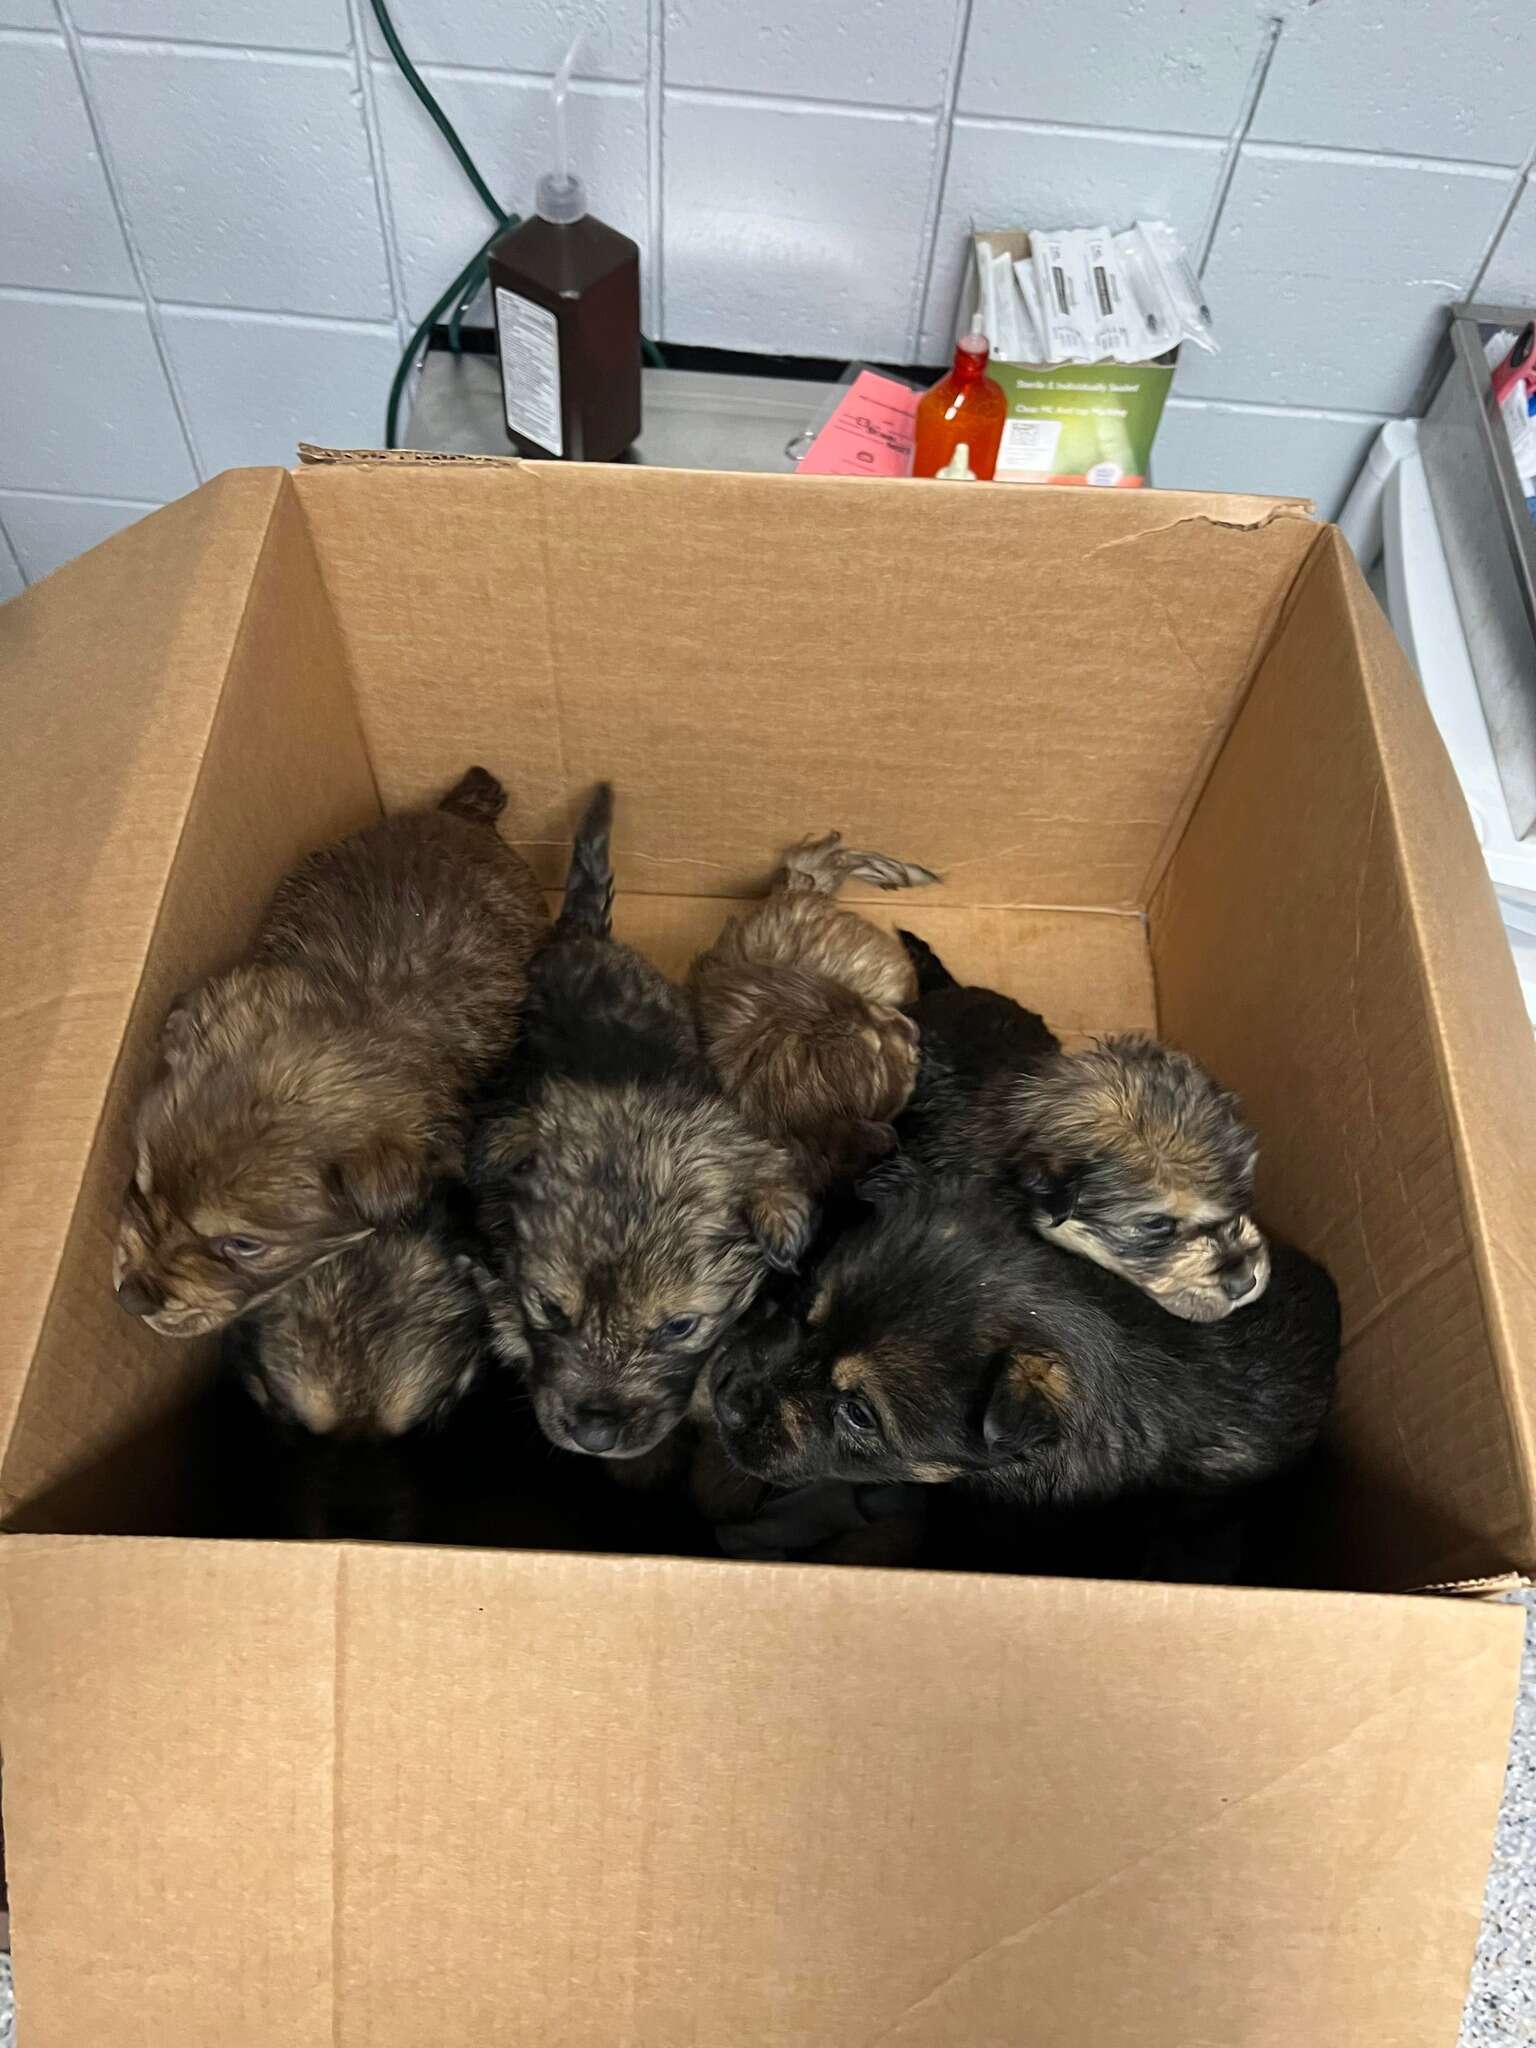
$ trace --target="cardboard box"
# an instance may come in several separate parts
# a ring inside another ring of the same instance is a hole
[[[995,472],[995,481],[1139,489],[1148,481],[1151,451],[1174,376],[1179,352],[1176,348],[1163,357],[1143,363],[1025,364],[994,357],[988,371],[1006,393],[1009,408]],[[974,231],[971,246],[981,240],[1019,260],[1030,254],[1030,235],[1017,229]],[[979,300],[975,261],[966,264],[956,331],[967,332]]]
[[[122,534],[0,611],[7,708],[0,860],[6,886],[0,1325],[4,1788],[21,2024],[27,2048],[441,2048],[444,2042],[638,2048],[1006,2048],[1026,2040],[1109,2048],[1448,2048],[1456,2033],[1505,1754],[1521,1636],[1517,1610],[1407,1588],[1507,1584],[1533,1566],[1533,1047],[1472,829],[1418,689],[1339,537],[1292,504],[1156,493],[914,491],[902,484],[536,466],[370,465],[228,475]],[[471,759],[506,776],[512,834],[555,885],[577,796],[601,773],[619,782],[620,927],[675,971],[761,879],[786,836],[832,823],[946,871],[918,921],[958,973],[1027,995],[1068,1032],[1158,1023],[1243,1091],[1263,1139],[1262,1214],[1334,1268],[1347,1313],[1341,1394],[1296,1590],[1175,1587],[343,1544],[271,1545],[200,1540],[177,1520],[188,1400],[210,1363],[123,1316],[107,1277],[130,1111],[171,994],[239,948],[277,877],[309,847],[442,788]]]

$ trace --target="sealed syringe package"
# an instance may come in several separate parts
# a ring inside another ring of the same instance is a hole
[[[1179,333],[1173,300],[1148,254],[1160,296],[1153,298],[1118,252],[1122,237],[1098,227],[1035,235],[1019,230],[976,229],[957,316],[957,330],[964,332],[978,315],[994,344],[988,369],[1009,402],[994,479],[999,481],[1137,488],[1147,483],[1151,451],[1177,364]],[[1015,337],[1025,337],[1028,353],[1013,355]],[[1012,272],[1012,302],[1004,280]]]

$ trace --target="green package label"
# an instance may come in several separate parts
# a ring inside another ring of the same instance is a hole
[[[1172,363],[1067,365],[1042,368],[993,360],[988,370],[1007,396],[1008,409],[996,471],[999,480],[1086,484],[1107,487],[1138,487],[1146,482],[1151,449],[1174,373]]]

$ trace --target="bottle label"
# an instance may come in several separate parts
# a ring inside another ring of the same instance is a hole
[[[558,322],[552,313],[524,297],[498,285],[495,293],[502,382],[506,418],[509,430],[543,448],[556,458],[564,457]]]
[[[1004,427],[997,469],[1047,474],[1052,472],[1062,428],[1062,422],[1046,419],[1009,419]]]

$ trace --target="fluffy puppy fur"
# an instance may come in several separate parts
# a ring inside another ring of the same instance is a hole
[[[1172,1319],[1114,1274],[1023,1233],[975,1186],[930,1184],[896,1197],[870,1222],[836,1244],[815,1278],[805,1312],[755,1315],[721,1354],[712,1377],[713,1409],[729,1455],[749,1472],[785,1487],[829,1476],[861,1483],[962,1481],[1030,1506],[1055,1507],[1148,1493],[1203,1497],[1262,1482],[1298,1460],[1314,1442],[1330,1400],[1339,1342],[1338,1297],[1326,1272],[1296,1251],[1277,1246],[1273,1281],[1262,1300],[1217,1324]]]
[[[412,1220],[384,1228],[301,1276],[242,1319],[234,1351],[246,1388],[261,1407],[315,1435],[354,1440],[393,1439],[442,1418],[470,1389],[489,1353],[489,1328],[473,1271],[473,1231],[462,1192],[446,1186]]]
[[[531,953],[550,928],[534,875],[494,828],[506,795],[493,776],[472,768],[435,811],[397,816],[310,857],[278,888],[250,960],[203,983],[174,1007],[163,1031],[160,1068],[137,1108],[134,1159],[115,1252],[114,1280],[121,1305],[164,1334],[189,1338],[217,1328],[315,1266],[418,1207],[434,1179],[461,1170],[466,1092],[506,1051],[513,1035]]]
[[[486,1284],[498,1350],[523,1363],[539,1422],[555,1445],[614,1458],[639,1458],[655,1449],[683,1417],[706,1359],[772,1268],[794,1265],[810,1233],[813,1203],[788,1151],[754,1133],[721,1092],[702,1056],[687,999],[635,951],[611,938],[611,791],[600,787],[577,835],[566,899],[553,942],[533,962],[521,1043],[472,1150],[471,1171],[492,1261]]]
[[[916,972],[899,939],[833,902],[840,884],[853,877],[892,891],[938,881],[927,868],[841,847],[837,832],[790,848],[763,904],[728,920],[714,946],[694,961],[687,977],[705,1053],[725,1090],[755,1129],[793,1148],[812,1187],[861,1171],[895,1144],[892,1122],[911,1096],[917,1068],[917,1029],[903,1009],[917,994]]]
[[[1108,1037],[1080,1052],[1066,1053],[1036,1014],[991,991],[959,988],[928,947],[904,934],[917,962],[923,992],[913,1010],[924,1040],[924,1062],[912,1108],[897,1128],[904,1152],[926,1169],[986,1175],[1035,1232],[1139,1286],[1171,1314],[1192,1321],[1215,1321],[1258,1298],[1269,1280],[1269,1248],[1250,1215],[1258,1144],[1237,1103],[1193,1058],[1139,1032]]]

